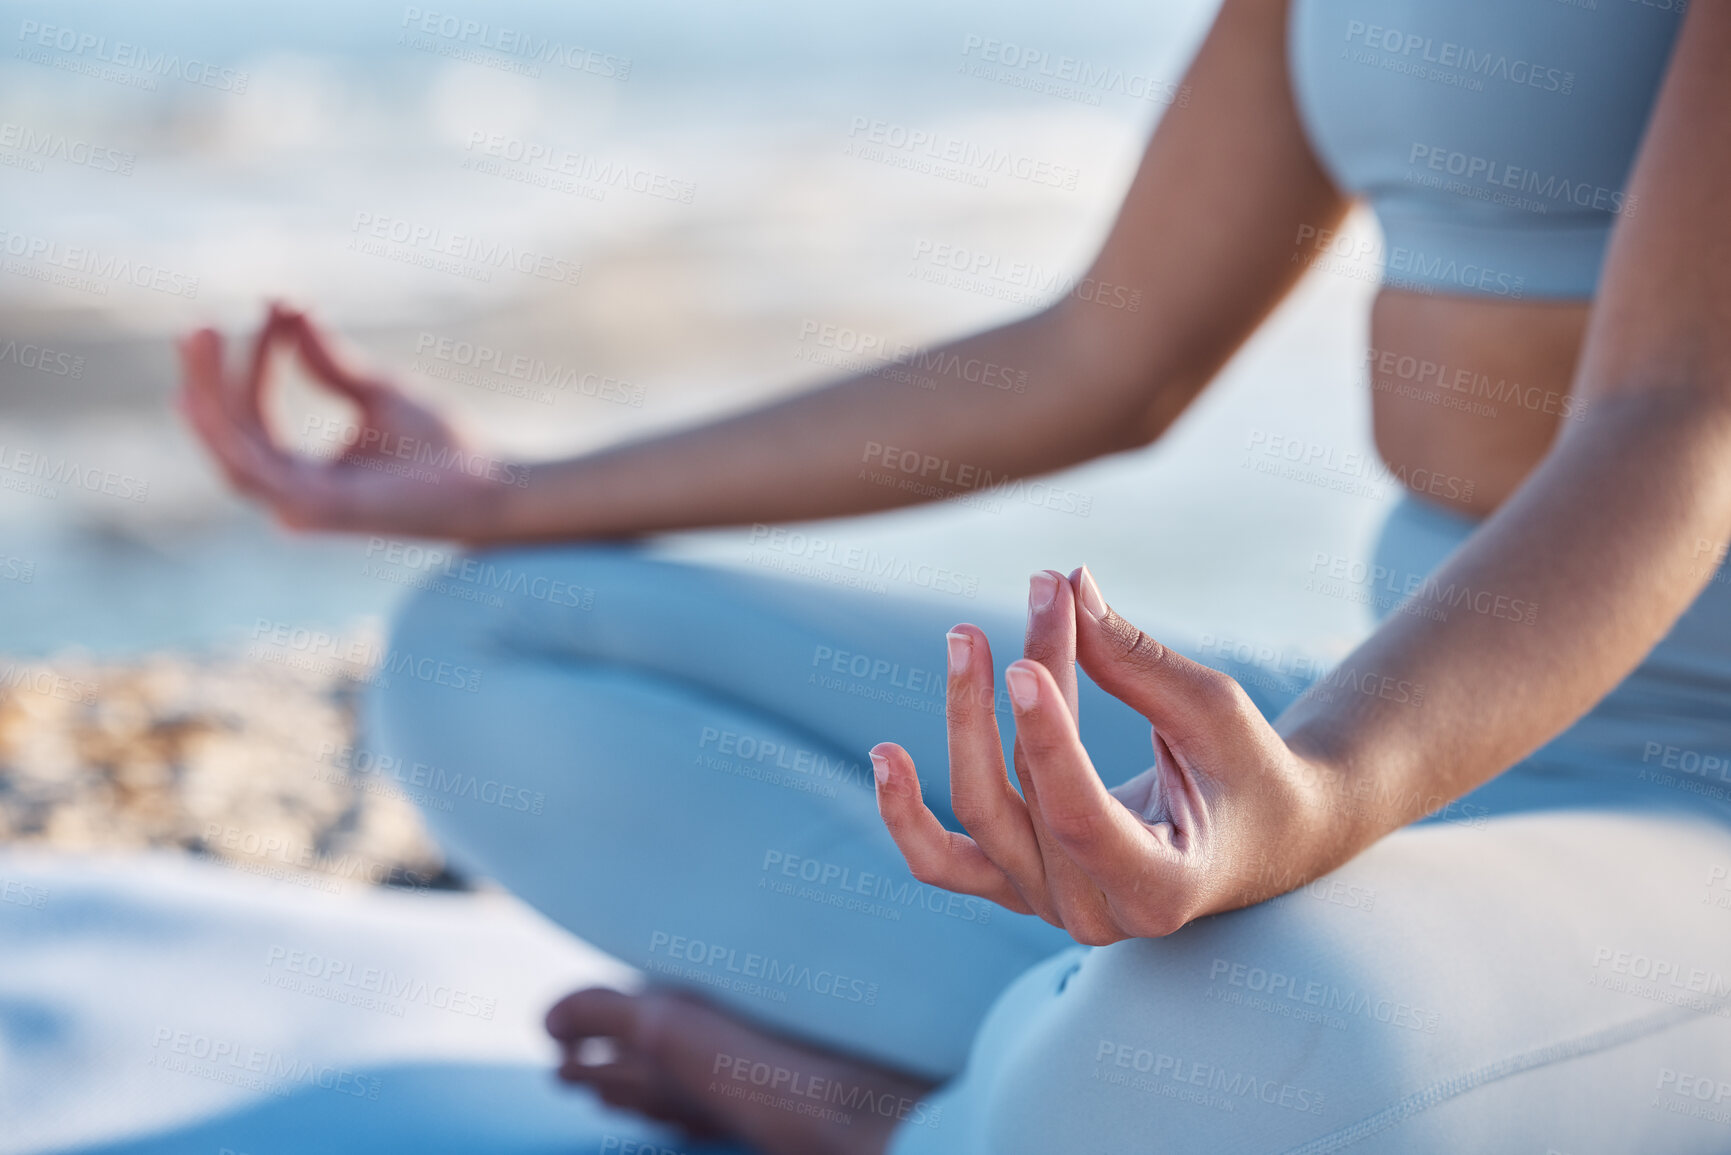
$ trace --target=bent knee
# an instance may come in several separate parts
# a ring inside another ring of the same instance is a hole
[[[1401,975],[1370,969],[1351,941],[1329,941],[1312,913],[1262,906],[1198,924],[1165,939],[1128,941],[1093,950],[1023,1021],[990,1082],[990,1151],[1010,1153],[1061,1150],[1284,1150],[1365,1118],[1428,1079],[1443,1013],[1403,983]],[[1150,1146],[1150,1136],[1164,1136],[1169,1146]]]
[[[512,547],[469,552],[428,552],[417,556],[422,564],[392,568],[389,577],[409,590],[394,614],[386,646],[387,654],[424,654],[436,658],[487,651],[509,653],[512,648],[536,648],[571,632],[563,626],[570,615],[587,615],[594,609],[598,584],[619,580],[621,571],[642,563],[637,551],[618,546],[586,545],[551,548]]]

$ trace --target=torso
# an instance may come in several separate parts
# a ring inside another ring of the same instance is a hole
[[[1685,0],[1602,0],[1589,6],[1557,0],[1290,0],[1288,56],[1297,106],[1313,147],[1339,187],[1369,201],[1384,228],[1383,287],[1374,307],[1369,370],[1377,446],[1394,475],[1432,503],[1478,517],[1493,511],[1544,456],[1563,422],[1583,415],[1569,391],[1607,238],[1618,219],[1639,210],[1622,192],[1672,49]]]
[[[1488,515],[1509,496],[1546,453],[1564,420],[1577,420],[1586,412],[1570,394],[1570,386],[1588,315],[1586,302],[1515,302],[1384,289],[1374,305],[1366,375],[1372,390],[1375,442],[1387,466],[1409,489],[1432,502],[1476,518]]]

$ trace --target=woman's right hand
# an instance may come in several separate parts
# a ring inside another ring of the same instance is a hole
[[[225,365],[223,338],[211,328],[196,331],[178,342],[184,380],[178,406],[233,485],[266,504],[281,523],[289,527],[479,541],[498,523],[497,509],[510,488],[527,484],[528,466],[494,459],[471,450],[443,418],[384,379],[349,367],[331,348],[326,336],[302,313],[273,304],[255,340],[247,365],[238,373]],[[294,351],[310,376],[354,404],[360,412],[358,421],[309,423],[308,435],[340,445],[335,456],[314,457],[282,446],[268,427],[262,404],[273,350],[280,344]]]

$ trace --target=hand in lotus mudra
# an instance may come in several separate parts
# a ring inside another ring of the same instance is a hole
[[[264,502],[284,525],[300,528],[466,539],[484,525],[502,487],[523,480],[525,467],[505,465],[473,452],[441,416],[382,377],[348,367],[314,323],[302,313],[273,305],[256,337],[246,366],[238,372],[224,365],[224,340],[212,329],[199,330],[178,342],[184,383],[178,404],[234,487]],[[262,411],[272,356],[279,346],[293,352],[309,376],[359,409],[359,420],[334,432],[342,451],[329,459],[300,454],[282,446],[272,434]]]
[[[953,810],[968,834],[946,830],[923,802],[912,758],[893,742],[872,749],[881,814],[916,879],[928,884],[989,899],[1019,913],[1035,913],[1090,946],[1171,933],[1198,916],[1248,905],[1324,872],[1304,869],[1317,825],[1319,769],[1293,753],[1232,677],[1183,657],[1139,631],[1107,606],[1084,568],[1065,579],[1051,570],[1033,575],[1025,656],[1008,667],[1004,677],[1017,723],[1013,762],[1021,793],[1008,780],[993,703],[995,689],[991,651],[982,630],[963,624],[949,634],[948,739]],[[1077,726],[1077,663],[1100,687],[1134,708],[1152,723],[1154,766],[1108,791],[1083,746]],[[1272,855],[1295,864],[1283,886],[1247,880],[1242,865]]]

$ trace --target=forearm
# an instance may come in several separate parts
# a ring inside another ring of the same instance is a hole
[[[478,542],[632,535],[672,529],[855,514],[904,505],[1008,478],[1047,472],[1151,441],[1168,427],[1297,281],[1304,268],[1292,260],[1292,237],[1338,221],[1348,206],[1309,148],[1285,69],[1285,5],[1278,0],[1228,0],[1185,77],[1185,99],[1164,114],[1089,277],[1139,295],[1134,312],[1074,296],[1036,316],[915,357],[906,370],[886,368],[701,428],[667,434],[566,462],[535,466],[529,487],[511,493],[467,535]],[[919,475],[900,475],[900,467],[872,469],[872,446],[892,446],[921,459]]]
[[[1147,440],[1150,420],[1165,423],[1177,414],[1159,417],[1161,389],[1140,366],[1119,362],[1077,338],[1061,307],[736,416],[532,468],[527,487],[506,491],[464,536],[475,543],[628,536],[664,530],[848,515],[906,505],[991,486],[1007,479],[1055,470]]]
[[[1525,484],[1409,602],[1424,613],[1395,613],[1329,676],[1278,719],[1277,728],[1299,754],[1321,769],[1328,834],[1318,853],[1342,862],[1376,839],[1490,779],[1564,730],[1633,670],[1699,594],[1713,571],[1713,548],[1731,529],[1731,405],[1706,393],[1672,390],[1631,394],[1597,403],[1594,414],[1565,436]]]

